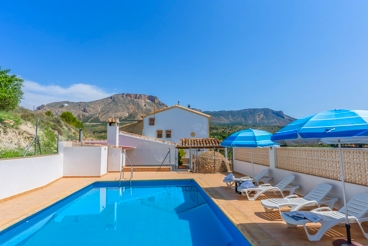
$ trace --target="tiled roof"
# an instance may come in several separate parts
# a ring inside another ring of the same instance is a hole
[[[186,148],[196,148],[201,147],[199,148],[208,147],[208,148],[215,147],[222,147],[220,145],[222,141],[214,138],[183,138],[181,139],[180,140],[180,145],[177,147]]]
[[[205,117],[210,118],[211,116],[207,114],[205,114],[197,110],[192,109],[190,108],[184,107],[180,105],[174,105],[169,107],[163,108],[161,109],[153,112],[149,114],[145,115],[144,115],[143,119],[144,118],[148,116],[152,115],[168,110],[175,108],[177,108],[191,112]]]

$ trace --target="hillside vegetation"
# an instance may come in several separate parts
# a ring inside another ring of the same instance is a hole
[[[42,154],[52,154],[57,152],[57,137],[59,134],[59,140],[77,140],[79,133],[78,128],[75,127],[63,121],[59,116],[55,116],[51,114],[47,115],[44,113],[39,113],[31,111],[21,107],[9,112],[0,111],[0,158],[20,157],[24,155],[27,147],[31,142],[35,135],[37,118],[39,119],[38,126],[38,133]],[[34,155],[34,148],[35,144],[33,144],[30,149],[28,155]],[[40,154],[39,149],[37,149],[37,154]]]
[[[246,129],[250,128],[255,129],[267,131],[271,133],[275,133],[283,127],[277,126],[259,126],[255,125],[251,126],[247,125],[225,124],[211,124],[210,127],[210,137],[215,138],[222,140],[223,140],[233,133]]]

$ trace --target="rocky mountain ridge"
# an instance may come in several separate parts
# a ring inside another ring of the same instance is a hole
[[[109,118],[115,117],[121,120],[141,120],[145,115],[168,106],[155,96],[142,94],[121,93],[123,94],[116,94],[106,98],[89,102],[74,102],[64,101],[51,103],[37,107],[37,111],[45,112],[49,110],[55,115],[58,115],[65,111],[70,111],[84,123],[97,123],[104,122]],[[211,115],[211,123],[216,124],[231,124],[269,126],[283,126],[288,124],[295,119],[285,114],[281,111],[277,111],[267,108],[251,108],[247,109],[239,110],[203,111],[203,113]],[[202,110],[190,108],[196,110],[200,111]]]
[[[283,111],[277,111],[267,108],[247,108],[249,109],[235,110],[231,110],[227,111],[223,110],[219,111],[204,111],[202,112],[211,115],[211,123],[216,124],[230,124],[267,126],[284,126],[290,123],[295,120],[294,118],[284,114]]]
[[[89,102],[71,102],[67,101],[55,102],[40,106],[35,109],[38,111],[45,112],[49,110],[55,115],[58,115],[65,111],[70,111],[84,123],[97,123],[105,121],[112,117],[129,120],[140,120],[145,115],[168,106],[160,101],[156,96],[141,94],[121,93],[123,94],[116,94],[106,98]]]

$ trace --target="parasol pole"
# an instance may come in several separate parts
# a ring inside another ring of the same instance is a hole
[[[251,150],[251,156],[252,170],[252,177],[254,177],[254,170],[253,157],[252,148],[250,148]]]
[[[345,227],[346,225],[347,241],[350,245],[351,244],[351,240],[350,227],[351,227],[349,223],[348,216],[347,204],[346,199],[346,195],[344,177],[344,167],[342,154],[341,143],[340,138],[338,138],[338,143],[340,162],[340,168],[341,176],[340,176],[342,183],[343,194],[343,198],[345,210],[345,223],[346,221]]]

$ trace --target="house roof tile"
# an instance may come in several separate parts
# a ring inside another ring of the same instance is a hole
[[[220,145],[222,141],[214,138],[183,138],[181,139],[180,140],[180,146],[179,144],[178,148],[218,148],[224,148]]]

